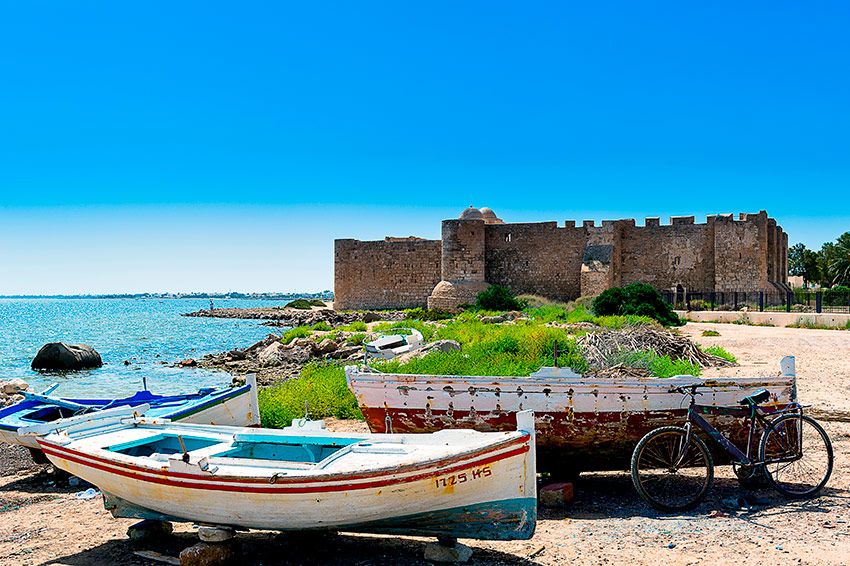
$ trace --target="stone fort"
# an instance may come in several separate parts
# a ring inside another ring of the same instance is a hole
[[[490,208],[466,208],[457,219],[443,220],[441,240],[388,237],[381,241],[335,240],[335,309],[368,309],[426,307],[452,311],[462,304],[474,302],[477,294],[492,284],[504,285],[517,294],[530,293],[561,301],[597,294],[608,288],[641,281],[662,290],[710,292],[787,292],[787,233],[765,212],[708,216],[705,223],[695,223],[694,216],[670,217],[670,224],[662,224],[659,218],[646,218],[642,227],[632,219],[606,221],[566,222],[504,223]]]

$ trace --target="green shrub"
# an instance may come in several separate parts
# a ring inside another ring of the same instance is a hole
[[[838,285],[838,286],[823,290],[822,300],[822,304],[826,306],[847,306],[850,299],[850,287]]]
[[[356,321],[347,325],[341,326],[339,330],[350,332],[365,332],[367,329],[367,324],[362,321]]]
[[[285,308],[292,308],[304,310],[310,309],[314,306],[310,300],[304,299],[298,299],[291,301],[285,305]]]
[[[311,335],[311,329],[306,326],[298,326],[286,331],[282,336],[281,341],[284,344],[288,344],[297,338],[302,338],[307,337]]]
[[[606,290],[593,300],[593,311],[598,315],[633,315],[652,318],[665,326],[677,326],[685,323],[672,310],[669,304],[665,302],[658,291],[648,284],[640,283],[633,283],[625,287],[616,287]]]
[[[706,330],[702,331],[702,336],[707,337],[714,337],[721,336],[721,335],[718,331],[709,329],[710,330]]]
[[[408,320],[433,321],[445,320],[453,318],[453,314],[436,309],[427,309],[419,307],[416,308],[405,310],[405,318]]]
[[[362,345],[367,337],[366,333],[355,333],[348,336],[346,340],[346,344],[351,345]]]
[[[276,428],[289,426],[294,418],[303,418],[307,401],[311,418],[334,417],[344,419],[363,419],[355,398],[347,386],[342,365],[313,363],[304,367],[300,376],[270,387],[260,389],[258,394],[262,426]]]
[[[719,346],[710,346],[705,348],[702,348],[704,352],[723,358],[732,363],[737,363],[737,358],[732,354],[723,348]]]
[[[492,285],[477,295],[475,306],[478,309],[497,311],[508,311],[521,310],[524,306],[507,287],[499,285]]]
[[[321,321],[314,324],[311,329],[315,331],[330,331],[334,328],[330,324],[325,321]]]

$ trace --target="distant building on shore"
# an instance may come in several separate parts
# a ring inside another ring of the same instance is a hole
[[[708,216],[704,224],[696,224],[693,216],[670,217],[670,224],[662,225],[659,218],[646,218],[642,227],[632,219],[604,221],[597,227],[594,221],[574,222],[504,223],[491,209],[469,207],[455,220],[443,220],[441,240],[388,237],[381,241],[335,240],[335,309],[430,307],[451,310],[464,303],[473,303],[477,294],[491,284],[505,285],[517,294],[528,293],[563,301],[596,294],[608,288],[645,281],[660,290],[711,292],[789,292],[787,260],[788,236],[766,212]]]

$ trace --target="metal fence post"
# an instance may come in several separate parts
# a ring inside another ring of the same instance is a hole
[[[816,300],[816,313],[821,313],[822,311],[822,292],[818,291],[815,296]]]
[[[764,311],[764,291],[760,289],[759,294],[759,311],[762,312]]]
[[[786,295],[786,312],[790,313],[792,309],[791,306],[792,305],[793,293],[787,290]]]

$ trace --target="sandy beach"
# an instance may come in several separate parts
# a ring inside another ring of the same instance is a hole
[[[503,543],[463,541],[476,549],[471,564],[616,564],[660,562],[667,564],[729,563],[744,560],[769,560],[784,564],[846,564],[850,557],[850,470],[846,464],[850,453],[850,422],[826,422],[835,450],[835,471],[823,495],[816,500],[790,502],[770,491],[756,492],[755,509],[743,509],[735,500],[744,494],[726,466],[718,468],[718,478],[708,500],[692,513],[662,517],[650,511],[638,498],[626,473],[584,474],[576,485],[576,499],[566,510],[542,509],[536,535],[531,541]],[[0,564],[153,564],[134,555],[125,531],[134,520],[115,520],[103,508],[101,498],[85,501],[73,496],[80,489],[50,475],[44,468],[23,466],[19,456],[4,448],[0,457]],[[792,354],[797,358],[799,398],[803,403],[834,411],[850,411],[850,332],[689,323],[682,331],[704,345],[720,344],[739,358],[739,368],[706,371],[706,375],[776,375],[780,356]],[[244,564],[422,564],[423,539],[354,535],[314,535],[253,532],[238,535]],[[158,545],[147,544],[144,548],[173,556],[197,540],[190,525],[175,525],[175,535]],[[335,427],[362,427],[362,423],[331,423]],[[703,330],[718,330],[720,337],[702,337]]]

